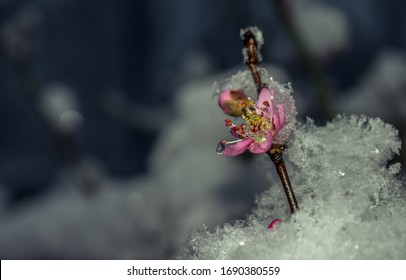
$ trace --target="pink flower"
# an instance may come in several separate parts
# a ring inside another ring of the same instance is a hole
[[[260,92],[257,103],[254,102],[244,95],[248,102],[248,103],[242,110],[242,118],[247,122],[238,126],[232,123],[230,119],[225,119],[226,125],[230,127],[230,132],[237,140],[228,142],[224,140],[220,142],[217,148],[217,153],[227,156],[235,156],[241,154],[247,149],[253,153],[258,154],[268,152],[271,147],[273,139],[285,124],[285,111],[283,105],[274,103],[274,93],[272,89],[264,88]],[[228,100],[231,91],[227,90],[220,94],[219,104],[224,103],[223,100]]]

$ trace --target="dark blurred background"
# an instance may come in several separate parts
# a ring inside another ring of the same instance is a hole
[[[173,258],[185,234],[173,229],[184,227],[176,221],[187,207],[173,212],[169,218],[162,216],[179,206],[177,200],[169,202],[157,185],[172,185],[160,171],[152,172],[156,156],[151,157],[164,140],[165,131],[179,119],[179,94],[185,86],[226,76],[230,69],[244,69],[239,29],[248,26],[258,26],[264,33],[263,62],[278,70],[286,80],[291,82],[295,91],[300,121],[309,116],[322,126],[337,113],[353,113],[379,117],[395,126],[405,139],[406,98],[406,2],[402,0],[341,0],[309,1],[265,0],[243,1],[219,0],[139,0],[107,0],[93,1],[71,0],[0,0],[0,257],[5,258]],[[215,194],[221,207],[239,204],[213,221],[213,226],[243,216],[249,211],[256,194],[267,186],[236,192],[228,182],[221,183]],[[159,212],[126,219],[126,208],[104,221],[120,204],[120,198],[109,204],[110,197],[131,197],[137,204],[158,205]],[[190,218],[198,224],[211,221],[211,213],[201,218]],[[202,166],[196,176],[195,181],[208,176]],[[178,201],[190,200],[196,193],[181,196]],[[109,198],[92,198],[104,190]],[[234,197],[231,205],[221,200],[225,198]],[[214,104],[208,88],[207,102]],[[404,154],[396,159],[405,162]],[[194,182],[187,181],[185,189]]]

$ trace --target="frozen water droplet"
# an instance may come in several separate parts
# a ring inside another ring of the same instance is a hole
[[[379,149],[375,148],[374,153],[378,154],[379,153]]]
[[[240,241],[239,245],[242,246],[246,245],[245,244],[245,242],[244,241]]]
[[[216,151],[217,155],[222,155],[224,150],[225,150],[225,144],[223,142],[219,142],[217,146]]]
[[[345,174],[346,173],[340,170],[339,173],[341,176],[344,176]]]

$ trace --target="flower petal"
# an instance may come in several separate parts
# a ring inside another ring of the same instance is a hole
[[[222,154],[222,155],[229,156],[235,156],[243,153],[247,148],[253,141],[253,139],[247,138],[235,144],[231,145],[224,150]]]
[[[265,102],[269,103],[269,105],[272,109],[274,91],[271,89],[267,88],[263,88],[260,93],[258,97],[257,106],[259,108],[264,108],[268,107],[263,103]]]
[[[273,106],[272,119],[273,117],[273,123],[275,127],[275,132],[273,133],[277,134],[279,131],[285,124],[286,119],[285,118],[285,110],[283,105],[279,104],[275,106]]]
[[[269,131],[265,140],[263,143],[259,144],[255,142],[253,143],[248,147],[251,152],[257,154],[264,153],[268,152],[271,147],[273,138],[272,133],[273,132]]]
[[[221,92],[220,96],[219,94],[218,104],[224,112],[224,106],[225,102],[232,99],[231,96],[231,90],[226,90],[222,92]]]
[[[283,220],[276,218],[278,219],[275,219],[269,224],[268,229],[271,230],[275,229],[282,221]]]

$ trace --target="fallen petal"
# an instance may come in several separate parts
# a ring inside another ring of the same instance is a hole
[[[269,224],[268,229],[271,230],[275,229],[282,221],[281,219],[276,219],[274,220]]]

